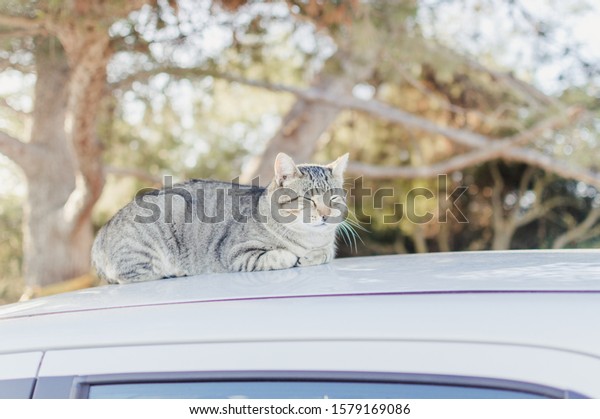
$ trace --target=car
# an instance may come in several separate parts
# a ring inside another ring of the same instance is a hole
[[[597,323],[600,316],[600,252],[596,250],[439,253],[342,258],[325,265],[268,272],[211,274],[131,284],[102,286],[0,307],[0,396],[15,398],[324,398],[600,398],[600,336]]]

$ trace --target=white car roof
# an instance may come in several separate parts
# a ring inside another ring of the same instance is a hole
[[[108,285],[0,307],[0,319],[115,308],[182,303],[301,297],[400,294],[523,292],[600,292],[600,250],[561,250],[550,251],[458,252],[361,257],[337,259],[330,264],[313,267],[263,272],[211,274],[124,285]]]
[[[527,252],[460,253],[353,258],[336,260],[329,265],[269,272],[209,275],[116,286],[106,286],[14,304],[0,309],[0,354],[73,348],[238,341],[348,339],[392,339],[495,342],[554,348],[600,357],[600,335],[595,333],[600,312],[600,253],[596,251]]]

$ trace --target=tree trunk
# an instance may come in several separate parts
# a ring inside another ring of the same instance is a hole
[[[27,285],[32,288],[40,287],[89,273],[90,259],[89,253],[93,238],[90,217],[74,235],[65,223],[64,206],[76,187],[76,166],[68,135],[65,129],[65,122],[68,109],[70,72],[63,48],[56,38],[39,38],[36,43],[36,63],[37,77],[30,144],[38,146],[44,153],[44,157],[32,165],[24,165],[23,170],[27,179],[28,186],[24,220],[24,276]]]
[[[38,288],[88,274],[90,267],[90,251],[93,240],[91,212],[102,191],[104,180],[101,156],[102,149],[96,137],[96,118],[105,89],[107,64],[113,52],[110,44],[109,27],[111,23],[146,4],[148,0],[133,0],[126,2],[76,0],[52,7],[38,19],[10,17],[9,27],[33,29],[48,36],[39,36],[34,40],[37,76],[33,120],[29,143],[0,131],[0,151],[20,166],[26,176],[28,189],[24,211],[24,277],[29,289],[25,295],[31,295]]]
[[[509,228],[504,230],[495,230],[492,242],[492,250],[509,250],[510,248],[511,242],[514,235],[515,231],[514,229]]]

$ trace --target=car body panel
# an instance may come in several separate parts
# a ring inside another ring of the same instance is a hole
[[[0,355],[0,399],[23,399],[30,398],[32,394],[36,379],[43,357],[43,352],[29,352]]]
[[[37,352],[29,352],[9,354],[0,355],[0,380],[7,380],[27,378],[31,378],[36,376],[44,353],[38,350]]]
[[[596,323],[600,315],[600,251],[523,251],[414,255],[339,259],[328,265],[267,272],[210,275],[96,288],[0,307],[0,371],[12,355],[30,365],[19,375],[38,378],[34,397],[55,397],[73,389],[74,377],[118,374],[265,371],[385,372],[407,374],[433,374],[519,381],[600,398],[600,334]]]
[[[106,346],[243,341],[338,339],[382,339],[499,342],[548,347],[600,356],[600,335],[595,332],[600,312],[600,294],[563,293],[557,294],[512,294],[493,293],[485,294],[383,295],[331,297],[283,298],[279,299],[186,303],[76,312],[2,320],[0,324],[0,334],[20,337],[0,342],[0,353]]]

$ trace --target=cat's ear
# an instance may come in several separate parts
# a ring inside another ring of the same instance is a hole
[[[275,180],[278,185],[282,186],[284,181],[289,180],[295,177],[299,177],[300,173],[293,160],[291,157],[284,153],[279,153],[276,158],[274,166],[275,176]]]
[[[344,173],[346,169],[349,157],[349,153],[346,153],[333,162],[327,165],[326,167],[330,168],[334,177],[342,181],[344,177]]]

